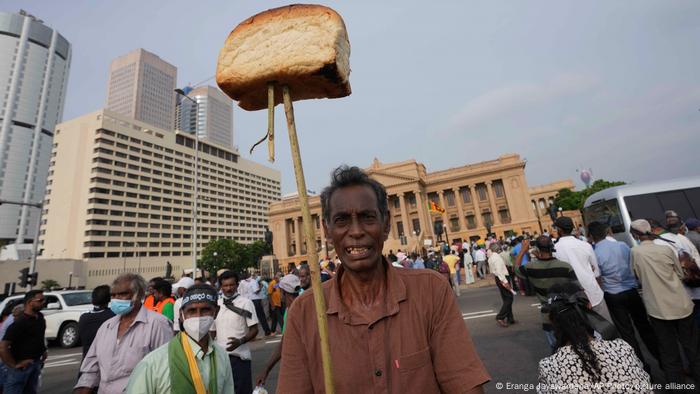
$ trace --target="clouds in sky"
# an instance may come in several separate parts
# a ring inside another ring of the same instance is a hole
[[[596,176],[617,180],[640,181],[698,174],[696,162],[700,121],[700,51],[696,50],[700,37],[700,2],[689,0],[662,2],[649,0],[609,2],[493,1],[448,1],[435,2],[390,0],[381,2],[323,1],[344,16],[351,43],[352,95],[344,99],[297,102],[295,108],[308,188],[319,191],[328,183],[330,170],[343,163],[368,167],[375,156],[384,162],[416,159],[433,171],[494,158],[513,151],[528,159],[527,175],[530,185],[577,177],[576,168],[592,167]],[[287,3],[280,1],[171,1],[165,2],[76,0],[71,2],[6,0],[0,6],[3,11],[28,10],[62,33],[74,46],[64,120],[98,109],[104,105],[109,61],[137,47],[145,48],[178,67],[178,85],[204,80],[214,74],[217,55],[228,33],[239,22],[257,12]],[[266,111],[247,112],[234,108],[234,139],[244,157],[266,164],[266,149],[257,149],[251,157],[246,151],[266,131]],[[283,194],[296,190],[282,110],[277,107],[277,159],[273,167],[281,170]]]

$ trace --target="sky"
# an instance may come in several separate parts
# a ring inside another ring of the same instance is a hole
[[[351,97],[295,102],[295,115],[308,189],[319,192],[328,184],[331,171],[341,163],[368,168],[375,157],[385,163],[414,159],[434,171],[497,158],[506,153],[517,153],[527,160],[526,175],[530,186],[571,178],[582,188],[577,169],[591,168],[595,178],[639,182],[700,174],[697,164],[700,132],[700,23],[700,2],[679,0],[595,2],[565,1],[323,1],[343,16],[351,42]],[[109,64],[114,58],[140,47],[152,51],[178,68],[178,87],[212,78],[220,50],[229,32],[241,21],[263,10],[287,4],[279,1],[230,0],[226,1],[106,1],[2,0],[0,10],[14,12],[22,8],[44,20],[71,42],[73,54],[63,120],[67,120],[104,107]],[[244,158],[267,164],[267,148],[261,145],[251,156],[247,150],[267,131],[266,111],[248,112],[234,107],[234,141]],[[270,165],[282,172],[282,194],[296,191],[283,107],[276,107],[276,162]]]

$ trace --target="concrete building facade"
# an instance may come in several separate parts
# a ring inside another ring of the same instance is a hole
[[[197,103],[196,105],[190,100],[178,96],[176,112],[176,129],[193,133],[196,131],[200,139],[229,148],[233,148],[233,101],[216,87],[210,86],[202,86],[192,89],[182,89],[185,93]]]
[[[62,117],[71,59],[71,45],[63,36],[33,16],[21,10],[19,14],[0,12],[0,199],[30,203],[38,203],[43,200],[54,129]],[[5,243],[21,243],[34,239],[40,209],[4,204],[0,208],[0,242]]]
[[[165,130],[173,130],[175,121],[175,91],[177,80],[177,68],[154,54],[143,49],[139,48],[112,61],[109,71],[108,87],[106,109],[149,124]]]
[[[100,110],[58,125],[51,159],[41,240],[42,258],[55,259],[80,259],[87,262],[86,276],[109,279],[121,269],[143,272],[157,268],[159,272],[170,261],[175,274],[192,265],[192,220],[194,193],[194,136],[188,133],[162,130],[107,110]],[[280,171],[241,158],[236,151],[205,142],[199,142],[198,254],[210,240],[225,238],[245,243],[263,239],[268,220],[268,204],[280,199]]]
[[[484,238],[488,229],[497,236],[506,237],[513,234],[541,233],[540,222],[531,204],[533,199],[525,177],[525,162],[516,154],[507,154],[497,159],[429,173],[424,164],[411,160],[396,163],[384,164],[375,159],[366,172],[386,187],[391,221],[390,237],[385,244],[385,253],[391,249],[416,250],[427,245],[436,245],[438,238],[435,228],[443,228],[442,241],[446,236],[449,241]],[[303,234],[303,225],[298,198],[295,194],[270,205],[270,228],[273,233],[273,250],[281,265],[306,261],[307,247]],[[317,233],[315,246],[322,256],[333,254],[333,247],[327,243],[321,224],[320,196],[311,196],[309,202]],[[561,185],[573,185],[572,181],[564,181],[535,189],[542,196],[555,195]],[[431,201],[446,211],[442,213],[428,209]]]

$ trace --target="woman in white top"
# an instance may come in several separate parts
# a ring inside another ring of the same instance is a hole
[[[574,284],[552,286],[550,290],[549,315],[557,341],[555,354],[541,360],[539,366],[538,393],[643,393],[652,393],[649,374],[644,371],[642,363],[635,354],[633,348],[620,338],[610,341],[594,339],[594,331],[584,314],[590,305],[583,291]]]

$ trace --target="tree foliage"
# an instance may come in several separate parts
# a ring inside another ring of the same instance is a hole
[[[580,210],[582,209],[586,199],[593,194],[600,191],[611,187],[623,185],[626,183],[625,182],[619,181],[608,181],[600,179],[593,182],[591,186],[580,191],[573,191],[569,189],[561,189],[555,198],[554,203],[557,207],[560,207],[564,210]]]
[[[214,276],[219,269],[226,268],[236,272],[240,272],[249,267],[256,267],[261,257],[270,253],[268,245],[262,241],[256,241],[250,244],[242,244],[230,239],[219,239],[209,242],[202,252],[202,255],[199,261],[199,266]]]
[[[58,282],[52,279],[46,279],[42,281],[41,282],[41,288],[44,290],[50,290],[53,288],[57,288],[60,286]]]

